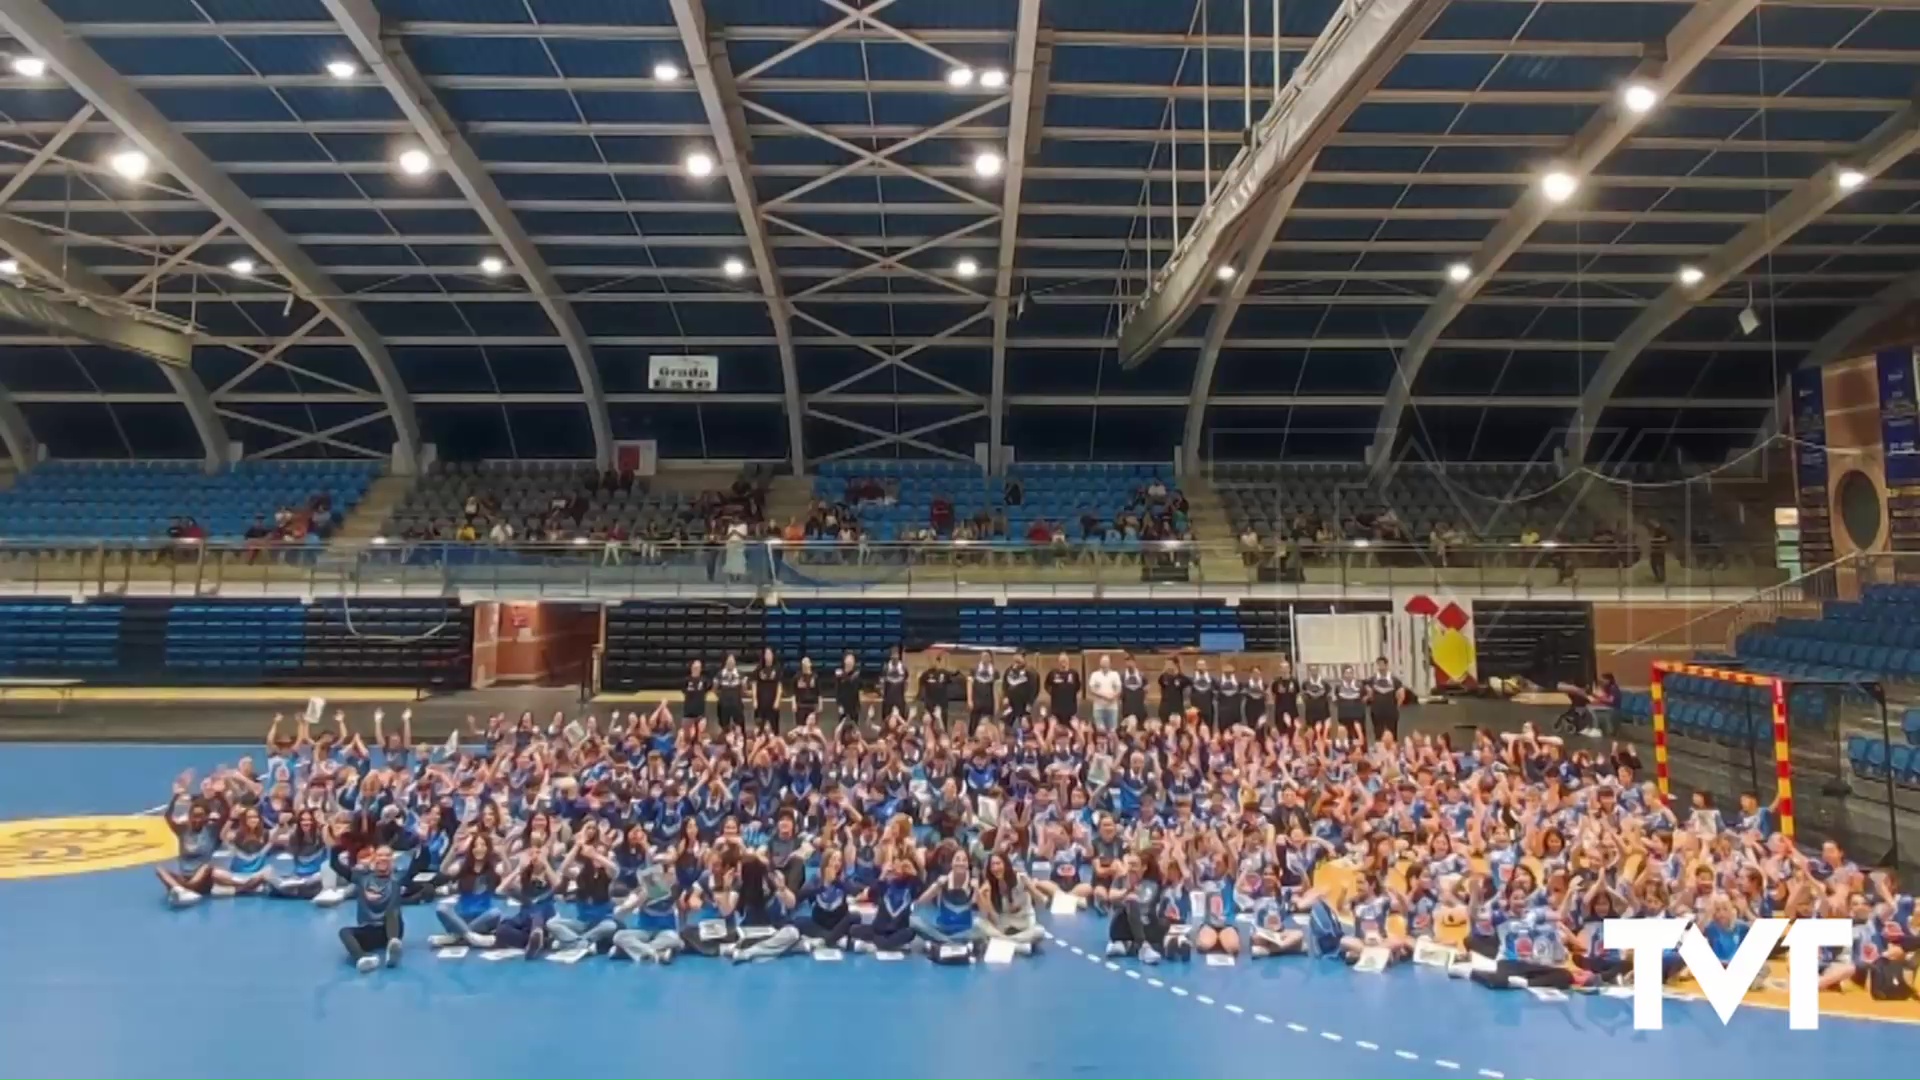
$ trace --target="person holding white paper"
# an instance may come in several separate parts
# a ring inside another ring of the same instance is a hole
[[[1043,933],[1035,915],[1034,900],[1039,893],[1034,884],[1002,851],[995,851],[987,857],[985,879],[978,896],[979,911],[985,916],[980,925],[987,937],[1011,941],[1021,955],[1030,955],[1038,950]]]
[[[955,850],[947,872],[929,884],[918,899],[918,906],[933,908],[931,915],[916,912],[910,921],[914,932],[929,943],[929,953],[938,959],[942,945],[974,945],[986,936],[977,918],[977,897],[970,873],[969,857],[964,850]]]

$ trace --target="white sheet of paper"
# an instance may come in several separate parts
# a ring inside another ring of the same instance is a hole
[[[1418,965],[1442,968],[1448,968],[1454,961],[1455,954],[1452,949],[1431,941],[1421,940],[1414,945],[1413,962]]]
[[[738,933],[739,940],[743,943],[755,942],[772,936],[774,928],[763,926],[750,926],[748,927],[741,927]]]
[[[817,962],[841,962],[844,958],[844,953],[840,949],[820,948],[812,951],[811,956]]]
[[[972,950],[971,946],[964,944],[943,944],[938,947],[940,959],[957,959],[966,957],[971,955]]]
[[[441,948],[436,951],[436,955],[439,959],[448,960],[456,960],[464,958],[470,954],[469,946],[451,946]]]
[[[588,736],[586,727],[576,720],[566,724],[562,730],[565,737],[570,744],[577,747],[586,741]]]
[[[726,924],[723,920],[713,919],[698,924],[698,935],[701,941],[712,941],[722,939],[727,935],[728,929]]]
[[[549,961],[569,965],[577,963],[591,954],[591,950],[583,947],[575,947],[552,953],[545,958]]]
[[[1529,992],[1538,1000],[1545,1002],[1564,1002],[1568,1000],[1568,995],[1559,989],[1540,987],[1530,987]]]
[[[1010,941],[999,939],[988,941],[984,959],[987,964],[1011,964],[1017,952],[1014,943]]]
[[[1220,953],[1208,953],[1205,962],[1208,967],[1230,967],[1235,966],[1237,960],[1233,956]]]
[[[456,729],[448,736],[443,745],[444,754],[448,757],[452,757],[458,754],[460,742],[460,734]]]
[[[319,723],[323,719],[326,702],[324,697],[309,697],[306,710],[305,717],[309,724]]]
[[[1055,893],[1051,899],[1049,909],[1050,913],[1056,915],[1069,915],[1076,914],[1080,909],[1080,898],[1068,893]]]
[[[525,957],[524,951],[517,949],[496,948],[483,951],[480,954],[481,958],[488,961],[501,961]]]
[[[903,960],[906,957],[904,953],[896,951],[876,951],[873,955],[875,960],[883,962],[894,962]]]
[[[1362,950],[1359,958],[1353,969],[1357,972],[1375,974],[1383,972],[1388,964],[1389,956],[1388,950],[1382,947],[1370,947]]]

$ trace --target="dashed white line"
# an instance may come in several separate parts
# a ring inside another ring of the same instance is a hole
[[[1216,1003],[1211,997],[1204,995],[1199,995],[1195,998],[1199,1003],[1210,1006]]]
[[[1272,1025],[1274,1022],[1272,1018],[1263,1014],[1255,1014],[1255,1020],[1260,1023]]]
[[[1243,1014],[1245,1010],[1240,1006],[1233,1004],[1228,1004],[1223,1007],[1229,1012],[1238,1015]]]
[[[1322,1031],[1319,1033],[1322,1038],[1332,1042],[1342,1042],[1343,1038],[1339,1034],[1327,1031]]]
[[[1490,1080],[1505,1080],[1505,1074],[1494,1070],[1486,1069],[1479,1069],[1479,1075]]]
[[[1121,970],[1118,964],[1110,961],[1105,964],[1108,971],[1117,971]]]
[[[1099,957],[1092,953],[1085,953],[1085,959],[1097,965],[1102,962]]]
[[[1286,1025],[1288,1029],[1297,1033],[1306,1033],[1309,1029],[1303,1025],[1289,1021]]]
[[[1181,987],[1175,986],[1169,987],[1174,994],[1178,996],[1189,996],[1189,991]]]
[[[1128,968],[1125,973],[1129,977],[1138,980],[1142,978],[1139,972]]]
[[[1404,1060],[1413,1061],[1419,1060],[1418,1055],[1412,1052],[1404,1050],[1396,1050],[1394,1054]]]
[[[1356,1040],[1355,1045],[1364,1050],[1375,1051],[1379,1049],[1378,1045],[1374,1043],[1362,1040]]]
[[[1444,1059],[1434,1059],[1434,1064],[1441,1068],[1452,1070],[1458,1070],[1461,1066],[1456,1062]]]
[[[1164,982],[1156,978],[1149,978],[1147,981],[1149,985],[1155,988],[1161,988],[1165,986]]]

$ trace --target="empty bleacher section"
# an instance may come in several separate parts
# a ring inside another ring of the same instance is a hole
[[[211,475],[194,464],[163,462],[48,462],[19,477],[11,489],[0,493],[0,535],[10,540],[140,543],[168,540],[170,529],[190,517],[208,540],[240,540],[257,522],[271,528],[279,511],[307,512],[316,496],[328,496],[332,516],[344,515],[359,500],[379,472],[378,463],[355,461],[305,461],[281,463],[245,462]],[[330,523],[317,520],[302,542],[319,544]]]
[[[76,604],[64,601],[0,601],[0,675],[15,678],[35,678],[93,680],[111,674],[118,662],[122,605],[118,603]]]
[[[455,600],[376,600],[303,604],[296,601],[173,602],[164,600],[88,603],[0,602],[0,674],[16,677],[69,678],[100,684],[319,685],[460,688],[471,683],[471,614]]]
[[[1010,604],[1005,606],[969,605],[960,608],[960,642],[1030,650],[1078,650],[1083,648],[1172,649],[1196,647],[1207,634],[1239,634],[1240,628],[1236,612],[1222,604],[1184,605],[1156,604],[1100,604],[1078,605]]]

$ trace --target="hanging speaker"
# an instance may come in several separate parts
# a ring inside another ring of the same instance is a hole
[[[1751,335],[1759,327],[1759,319],[1754,308],[1750,305],[1741,311],[1737,319],[1738,324],[1743,334]]]

